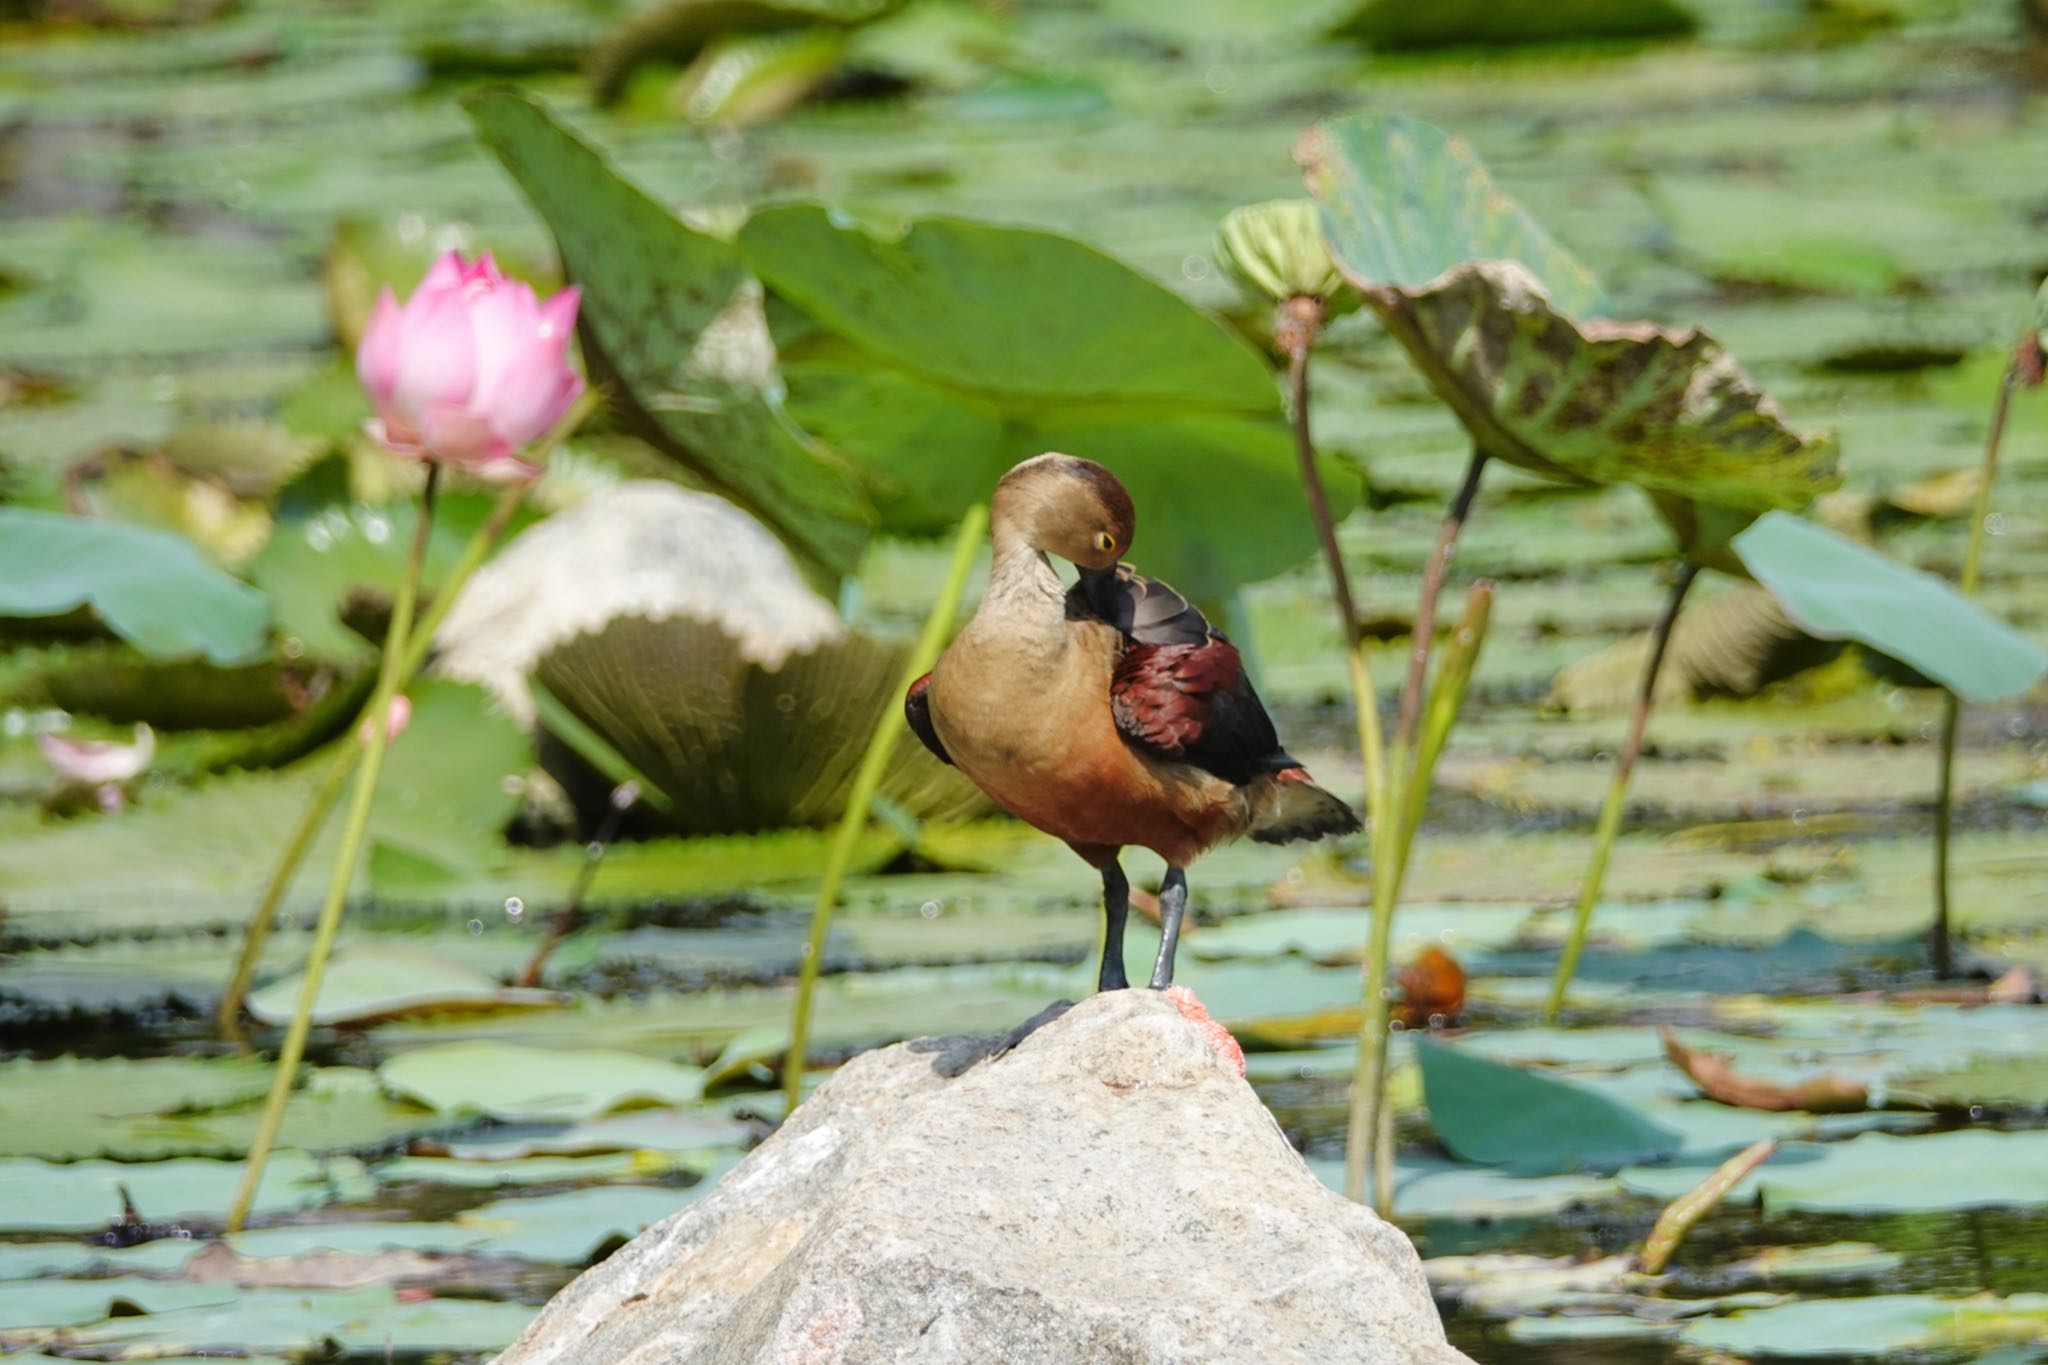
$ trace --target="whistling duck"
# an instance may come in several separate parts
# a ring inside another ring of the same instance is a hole
[[[1312,783],[1306,770],[1285,751],[1233,645],[1175,590],[1118,562],[1134,535],[1134,506],[1123,484],[1097,462],[1049,452],[1016,465],[999,481],[991,506],[992,566],[982,605],[930,671],[911,686],[904,705],[911,727],[935,756],[956,766],[1003,808],[1064,842],[1102,873],[1107,930],[1098,988],[1127,987],[1121,947],[1130,888],[1117,860],[1124,846],[1148,847],[1168,864],[1159,899],[1163,938],[1150,986],[1170,986],[1187,893],[1185,869],[1201,852],[1241,835],[1272,844],[1357,831],[1361,821],[1345,803]],[[1047,556],[1069,560],[1080,571],[1076,586],[1064,588]]]

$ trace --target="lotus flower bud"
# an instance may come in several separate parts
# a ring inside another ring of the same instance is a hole
[[[386,743],[395,743],[408,726],[412,715],[412,705],[408,696],[402,692],[391,697],[386,716]],[[359,742],[367,744],[372,736],[371,718],[365,715],[356,729]]]
[[[537,476],[539,469],[516,452],[550,429],[584,388],[566,358],[581,295],[573,286],[540,303],[530,285],[505,277],[487,252],[471,263],[452,251],[439,258],[403,307],[387,287],[380,293],[357,353],[357,373],[378,414],[366,430],[392,453],[452,465],[491,482],[513,482]]]
[[[1306,199],[1273,201],[1236,208],[1224,217],[1218,230],[1217,255],[1245,293],[1277,303],[1301,297],[1328,300],[1338,295],[1345,283],[1323,240],[1317,205]]]

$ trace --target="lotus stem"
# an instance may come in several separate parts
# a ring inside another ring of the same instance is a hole
[[[1637,1269],[1645,1275],[1659,1275],[1664,1271],[1685,1235],[1737,1185],[1772,1156],[1777,1148],[1777,1139],[1764,1139],[1728,1159],[1697,1186],[1669,1204],[1658,1217],[1637,1258]]]
[[[298,1004],[282,1044],[268,1098],[225,1226],[229,1232],[240,1231],[246,1223],[297,1076],[324,973],[335,940],[358,856],[364,842],[389,733],[385,718],[397,694],[432,523],[440,470],[439,462],[429,462],[406,568],[396,595],[369,709],[353,796],[329,888],[306,965]]]
[[[517,984],[524,988],[537,987],[548,959],[561,941],[577,927],[581,919],[582,904],[610,845],[617,837],[626,816],[638,799],[638,783],[627,781],[614,788],[610,796],[607,813],[593,839],[585,846],[585,855],[562,908],[554,919],[549,932],[522,972]]]
[[[832,843],[814,907],[800,965],[784,1075],[785,1114],[793,1112],[800,1102],[813,1002],[832,913],[888,761],[906,725],[902,699],[913,683],[933,666],[949,634],[987,524],[987,507],[977,504],[968,509],[957,529],[949,571],[895,690],[887,698],[865,750]]]
[[[1953,812],[1953,771],[1959,732],[1961,701],[1954,691],[1945,691],[1934,817],[1934,919],[1928,931],[1929,961],[1938,980],[1952,976],[1950,855]],[[2013,393],[2022,381],[2020,352],[2016,354],[2001,378],[1988,428],[1979,484],[1974,497],[1968,541],[1959,586],[1964,596],[1973,596],[1978,585],[1985,542],[1991,490]]]
[[[1700,569],[1694,561],[1681,562],[1652,635],[1651,647],[1639,684],[1627,736],[1617,759],[1597,823],[1594,849],[1582,886],[1570,930],[1558,964],[1543,1016],[1545,1024],[1556,1025],[1584,948],[1596,903],[1599,898],[1622,820],[1631,772],[1640,754],[1661,668],[1682,604]]]
[[[245,929],[237,961],[216,1012],[217,1027],[222,1038],[247,1052],[249,1043],[240,1016],[260,956],[271,933],[282,898],[360,760],[363,748],[362,719],[358,719],[342,742],[342,750],[314,792],[282,854]],[[527,480],[506,487],[463,549],[406,644],[397,691],[405,690],[423,666],[439,629],[468,580],[493,551],[531,493],[535,481]],[[543,460],[604,402],[601,392],[591,389],[580,396],[556,426],[534,449],[534,459]],[[377,714],[366,702],[362,717]]]
[[[1395,732],[1394,749],[1397,754],[1407,753],[1414,740],[1433,640],[1438,600],[1459,537],[1479,489],[1487,459],[1486,453],[1475,445],[1460,486],[1442,522],[1424,570]]]
[[[1371,941],[1378,942],[1391,915],[1391,863],[1381,855],[1390,833],[1392,807],[1377,696],[1359,632],[1355,604],[1316,461],[1310,423],[1309,355],[1322,321],[1321,301],[1305,297],[1288,300],[1280,306],[1276,332],[1288,357],[1290,406],[1300,477],[1331,582],[1357,724],[1370,820],[1373,880]],[[1381,1107],[1374,1089],[1384,1047],[1385,963],[1374,972],[1375,956],[1368,950],[1361,974],[1361,1018],[1346,1137],[1345,1194],[1355,1202],[1364,1202],[1378,1136],[1375,1123]],[[1376,1003],[1383,1018],[1377,1036],[1371,1024]]]

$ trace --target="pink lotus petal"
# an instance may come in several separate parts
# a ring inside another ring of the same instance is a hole
[[[539,305],[530,288],[522,284],[509,284],[472,300],[471,313],[476,355],[476,379],[468,403],[478,411],[488,413],[506,385],[507,376],[535,352],[535,338],[539,329]],[[559,350],[553,363],[561,364]]]
[[[358,373],[376,410],[376,420],[365,426],[370,435],[394,454],[443,461],[495,482],[534,477],[535,465],[518,458],[517,450],[549,431],[584,388],[567,357],[581,298],[579,289],[566,289],[542,303],[528,284],[506,277],[487,251],[471,261],[452,251],[437,258],[419,287],[401,307],[384,292],[357,354]]]
[[[1244,1055],[1241,1047],[1225,1027],[1213,1019],[1190,988],[1183,986],[1172,986],[1165,991],[1165,995],[1183,1017],[1196,1025],[1214,1054],[1242,1078],[1246,1071]]]
[[[434,261],[419,284],[415,296],[421,292],[440,292],[457,288],[467,279],[471,268],[463,259],[459,252],[451,250],[445,252]]]
[[[145,723],[135,726],[133,742],[125,744],[115,741],[77,739],[55,734],[37,734],[36,742],[45,759],[60,776],[72,782],[89,785],[116,784],[128,781],[143,771],[153,758],[155,744],[153,732]]]
[[[505,376],[501,390],[484,409],[494,430],[514,446],[524,446],[548,431],[581,390],[583,381],[563,365],[559,356],[548,353],[548,342],[525,356]]]
[[[419,422],[430,406],[463,403],[470,397],[474,383],[474,339],[468,302],[458,293],[415,294],[405,307],[402,322],[402,360],[392,398],[391,409],[411,421]]]
[[[412,705],[408,696],[402,692],[391,698],[386,715],[386,743],[393,743],[402,735],[408,726],[412,715]],[[360,741],[367,744],[372,733],[370,718],[365,716],[356,729]]]
[[[389,406],[396,389],[401,358],[401,311],[391,290],[387,287],[380,291],[357,351],[357,372],[360,381],[380,411]]]
[[[509,452],[464,466],[465,471],[486,483],[504,485],[528,481],[538,477],[543,471],[540,465],[522,459]]]
[[[507,443],[497,435],[484,415],[459,404],[444,403],[434,405],[423,414],[420,429],[422,444],[428,457],[465,467],[510,453]]]
[[[573,334],[580,305],[581,286],[570,286],[548,299],[540,308],[542,336],[551,338],[558,335],[565,339]]]

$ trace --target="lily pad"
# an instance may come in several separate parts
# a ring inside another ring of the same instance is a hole
[[[1815,1145],[1787,1143],[1769,1165],[1737,1186],[1727,1198],[1735,1202],[1760,1197],[1767,1213],[1802,1211],[1867,1213],[2048,1206],[2048,1131],[2001,1132],[1983,1128],[1903,1136],[1871,1131],[1845,1141]],[[1621,1181],[1632,1191],[1662,1199],[1674,1198],[1706,1173],[1694,1167],[1674,1167],[1624,1170]]]
[[[58,616],[88,607],[109,629],[153,658],[178,658],[201,655],[217,664],[240,663],[260,653],[271,609],[262,594],[213,567],[182,537],[145,527],[18,508],[0,507],[0,615],[36,618]]]
[[[626,1186],[596,1188],[543,1196],[502,1200],[458,1214],[459,1225],[487,1234],[489,1251],[546,1262],[580,1264],[612,1239],[630,1239],[650,1225],[682,1209],[709,1190],[711,1182],[707,1180],[688,1190]]]
[[[620,1108],[692,1102],[701,1096],[702,1070],[623,1052],[604,1049],[549,1049],[477,1040],[423,1048],[396,1056],[382,1065],[379,1075],[390,1090],[443,1113],[480,1113],[506,1120],[585,1119]]]
[[[184,1159],[137,1163],[90,1161],[55,1163],[32,1158],[0,1158],[0,1230],[98,1232],[121,1216],[123,1187],[144,1219],[157,1223],[217,1220],[224,1215],[244,1172],[241,1161]],[[258,1214],[294,1211],[367,1196],[372,1187],[360,1162],[347,1158],[316,1159],[299,1152],[279,1151],[269,1161],[253,1209]]]
[[[501,90],[471,96],[466,106],[483,142],[502,161],[555,235],[567,277],[585,291],[578,325],[593,371],[615,376],[621,387],[614,397],[644,436],[773,528],[799,556],[835,579],[851,570],[867,538],[868,510],[851,473],[793,432],[757,376],[731,377],[700,346],[708,329],[740,299],[743,272],[733,245],[691,228],[613,169],[598,152],[554,120],[538,102]]]
[[[2007,1297],[1941,1298],[1930,1295],[1890,1295],[1862,1298],[1829,1298],[1786,1304],[1693,1321],[1681,1335],[1694,1346],[1760,1359],[1918,1357],[1923,1353],[1980,1352],[1997,1345],[2048,1343],[2048,1294],[2024,1294]]]
[[[22,1058],[0,1065],[0,1156],[34,1155],[63,1159],[103,1154],[114,1135],[110,1130],[129,1120],[227,1107],[260,1099],[269,1089],[271,1067],[257,1059],[184,1057],[136,1060],[121,1058],[93,1060],[70,1058],[38,1061]]]
[[[2048,668],[2048,657],[2031,641],[1989,615],[1942,580],[1893,561],[1820,526],[1783,513],[1771,513],[1734,539],[1733,547],[1745,565],[1804,629],[1825,639],[1849,639],[1906,664],[1970,701],[1990,702],[2024,691]]]
[[[1421,1038],[1416,1045],[1432,1130],[1459,1159],[1524,1174],[1548,1174],[1615,1167],[1676,1154],[1683,1144],[1682,1135],[1649,1120],[1603,1095],[1520,1068],[1484,1059],[1464,1049]]]
[[[1141,521],[1134,561],[1197,597],[1215,597],[1304,561],[1315,550],[1275,384],[1263,358],[1217,322],[1161,285],[1081,242],[1053,234],[949,218],[922,218],[891,234],[872,229],[822,206],[798,204],[761,210],[740,230],[741,255],[771,290],[769,312],[792,417],[863,470],[891,529],[926,533],[950,524],[1015,462],[1049,449],[1096,459],[1119,474],[1139,506],[1173,510]],[[1324,473],[1339,517],[1354,504],[1357,480],[1329,461]]]
[[[74,1329],[64,1338],[67,1347],[104,1348],[145,1341],[152,1352],[308,1353],[331,1341],[350,1353],[372,1354],[387,1351],[416,1356],[496,1351],[512,1342],[538,1311],[524,1304],[470,1299],[401,1300],[389,1286],[320,1293],[281,1289],[240,1289],[228,1300],[139,1317],[115,1317],[96,1326]]]
[[[496,979],[476,968],[421,948],[387,945],[338,951],[328,965],[312,1015],[313,1024],[324,1026],[361,1026],[404,1016],[453,1012],[486,1012],[502,1009],[548,1008],[561,1004],[564,998],[553,992],[502,987]],[[275,1025],[287,1024],[296,1010],[303,974],[295,974],[272,982],[247,997],[247,1009],[259,1022]]]

